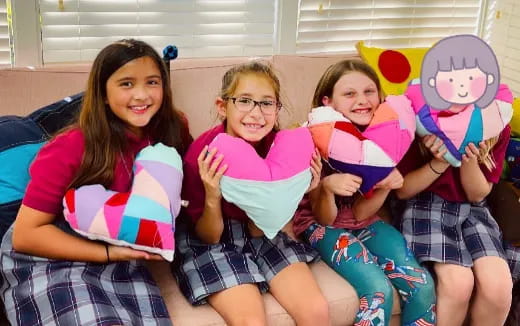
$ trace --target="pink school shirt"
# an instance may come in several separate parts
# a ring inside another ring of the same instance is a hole
[[[380,219],[377,215],[373,216],[359,222],[353,215],[351,207],[346,203],[349,199],[336,196],[336,204],[338,207],[338,214],[332,225],[334,228],[342,228],[351,230],[362,229]],[[310,200],[306,194],[300,203],[294,218],[293,221],[293,229],[295,234],[299,235],[307,229],[312,224],[317,222],[312,211]],[[335,172],[325,166],[323,168],[324,172],[321,177],[327,176]]]
[[[449,166],[447,170],[432,183],[425,191],[433,192],[445,200],[460,203],[468,201],[460,180],[460,169]],[[503,167],[503,162],[510,137],[511,128],[508,124],[504,129],[499,136],[498,142],[494,146],[491,151],[496,164],[495,169],[489,170],[483,165],[479,165],[487,181],[493,183],[497,183],[500,179]],[[397,167],[403,176],[427,163],[430,158],[426,158],[421,154],[418,143],[421,139],[416,139],[402,160]]]
[[[195,223],[201,216],[204,210],[205,198],[205,189],[199,171],[197,160],[199,155],[205,146],[210,144],[213,139],[219,134],[225,132],[225,124],[223,123],[205,132],[194,141],[188,149],[184,158],[184,174],[182,194],[182,199],[188,201],[188,205],[184,211],[191,219]],[[222,198],[221,205],[223,217],[243,221],[248,221],[246,213],[235,205],[228,202]],[[271,132],[265,137],[258,146],[257,151],[261,157],[265,157],[267,154],[274,139],[275,132]]]
[[[79,169],[82,159],[84,151],[84,139],[82,131],[78,129],[72,129],[56,137],[47,144],[40,150],[30,168],[30,173],[31,179],[27,187],[25,195],[23,200],[23,204],[37,210],[57,215],[61,213],[63,209],[62,200],[69,186]],[[140,140],[132,134],[128,134],[128,143],[129,149],[122,160],[121,154],[117,159],[114,180],[109,189],[115,191],[122,192],[129,191],[131,184],[131,177],[133,162],[137,153],[150,143],[147,139]]]

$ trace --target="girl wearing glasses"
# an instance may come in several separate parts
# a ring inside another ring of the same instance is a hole
[[[185,157],[183,198],[190,202],[186,212],[191,221],[178,225],[177,240],[177,264],[174,269],[182,292],[192,304],[196,305],[208,302],[224,319],[228,325],[263,325],[267,323],[261,293],[268,290],[300,325],[329,325],[328,305],[322,294],[307,265],[317,257],[317,252],[307,245],[294,241],[283,231],[270,241],[250,221],[244,211],[223,200],[219,185],[222,176],[227,167],[222,161],[223,156],[216,156],[216,150],[208,151],[208,145],[220,132],[241,138],[253,145],[260,156],[265,157],[277,131],[276,125],[280,104],[280,82],[270,67],[258,62],[251,62],[231,68],[224,76],[220,95],[216,100],[217,112],[223,123],[203,133],[190,147]],[[315,155],[313,165],[313,180],[319,181],[320,165],[319,156]]]

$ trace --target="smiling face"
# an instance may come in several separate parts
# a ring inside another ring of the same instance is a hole
[[[367,126],[370,122],[377,108],[380,103],[380,99],[377,87],[374,81],[364,74],[357,71],[353,71],[345,74],[335,83],[333,90],[332,97],[323,96],[322,103],[327,106],[330,106],[342,114],[353,123],[359,126]]]
[[[493,75],[487,75],[477,67],[474,68],[446,71],[439,71],[435,77],[430,80],[430,85],[432,85],[436,88],[437,92],[442,99],[450,103],[462,105],[466,105],[476,102],[485,92],[488,84],[493,82]]]
[[[141,128],[147,125],[151,119],[161,107],[163,98],[163,93],[161,73],[153,60],[149,57],[145,56],[128,62],[113,73],[108,79],[106,84],[107,102],[112,112],[127,125],[128,129],[139,136],[142,134]]]
[[[268,115],[263,114],[258,104],[249,112],[240,112],[232,100],[225,100],[219,97],[216,104],[219,115],[226,120],[226,133],[232,136],[241,138],[252,144],[258,143],[262,139],[273,129],[277,119],[277,112]],[[256,101],[276,101],[276,95],[271,81],[267,78],[261,75],[253,73],[249,73],[240,76],[236,88],[230,97],[238,98],[242,97],[252,99]]]

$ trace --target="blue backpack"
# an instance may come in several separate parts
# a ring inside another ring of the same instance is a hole
[[[39,150],[51,137],[55,133],[73,121],[80,109],[83,93],[80,93],[51,104],[35,111],[26,117],[10,116],[0,116],[0,240],[14,221],[22,201],[29,178],[29,167]]]

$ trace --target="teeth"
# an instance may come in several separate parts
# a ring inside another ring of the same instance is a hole
[[[131,106],[131,109],[133,110],[142,111],[140,110],[144,110],[149,106],[145,105],[143,106]]]
[[[258,129],[262,128],[262,126],[261,125],[253,124],[244,124],[247,128]]]

